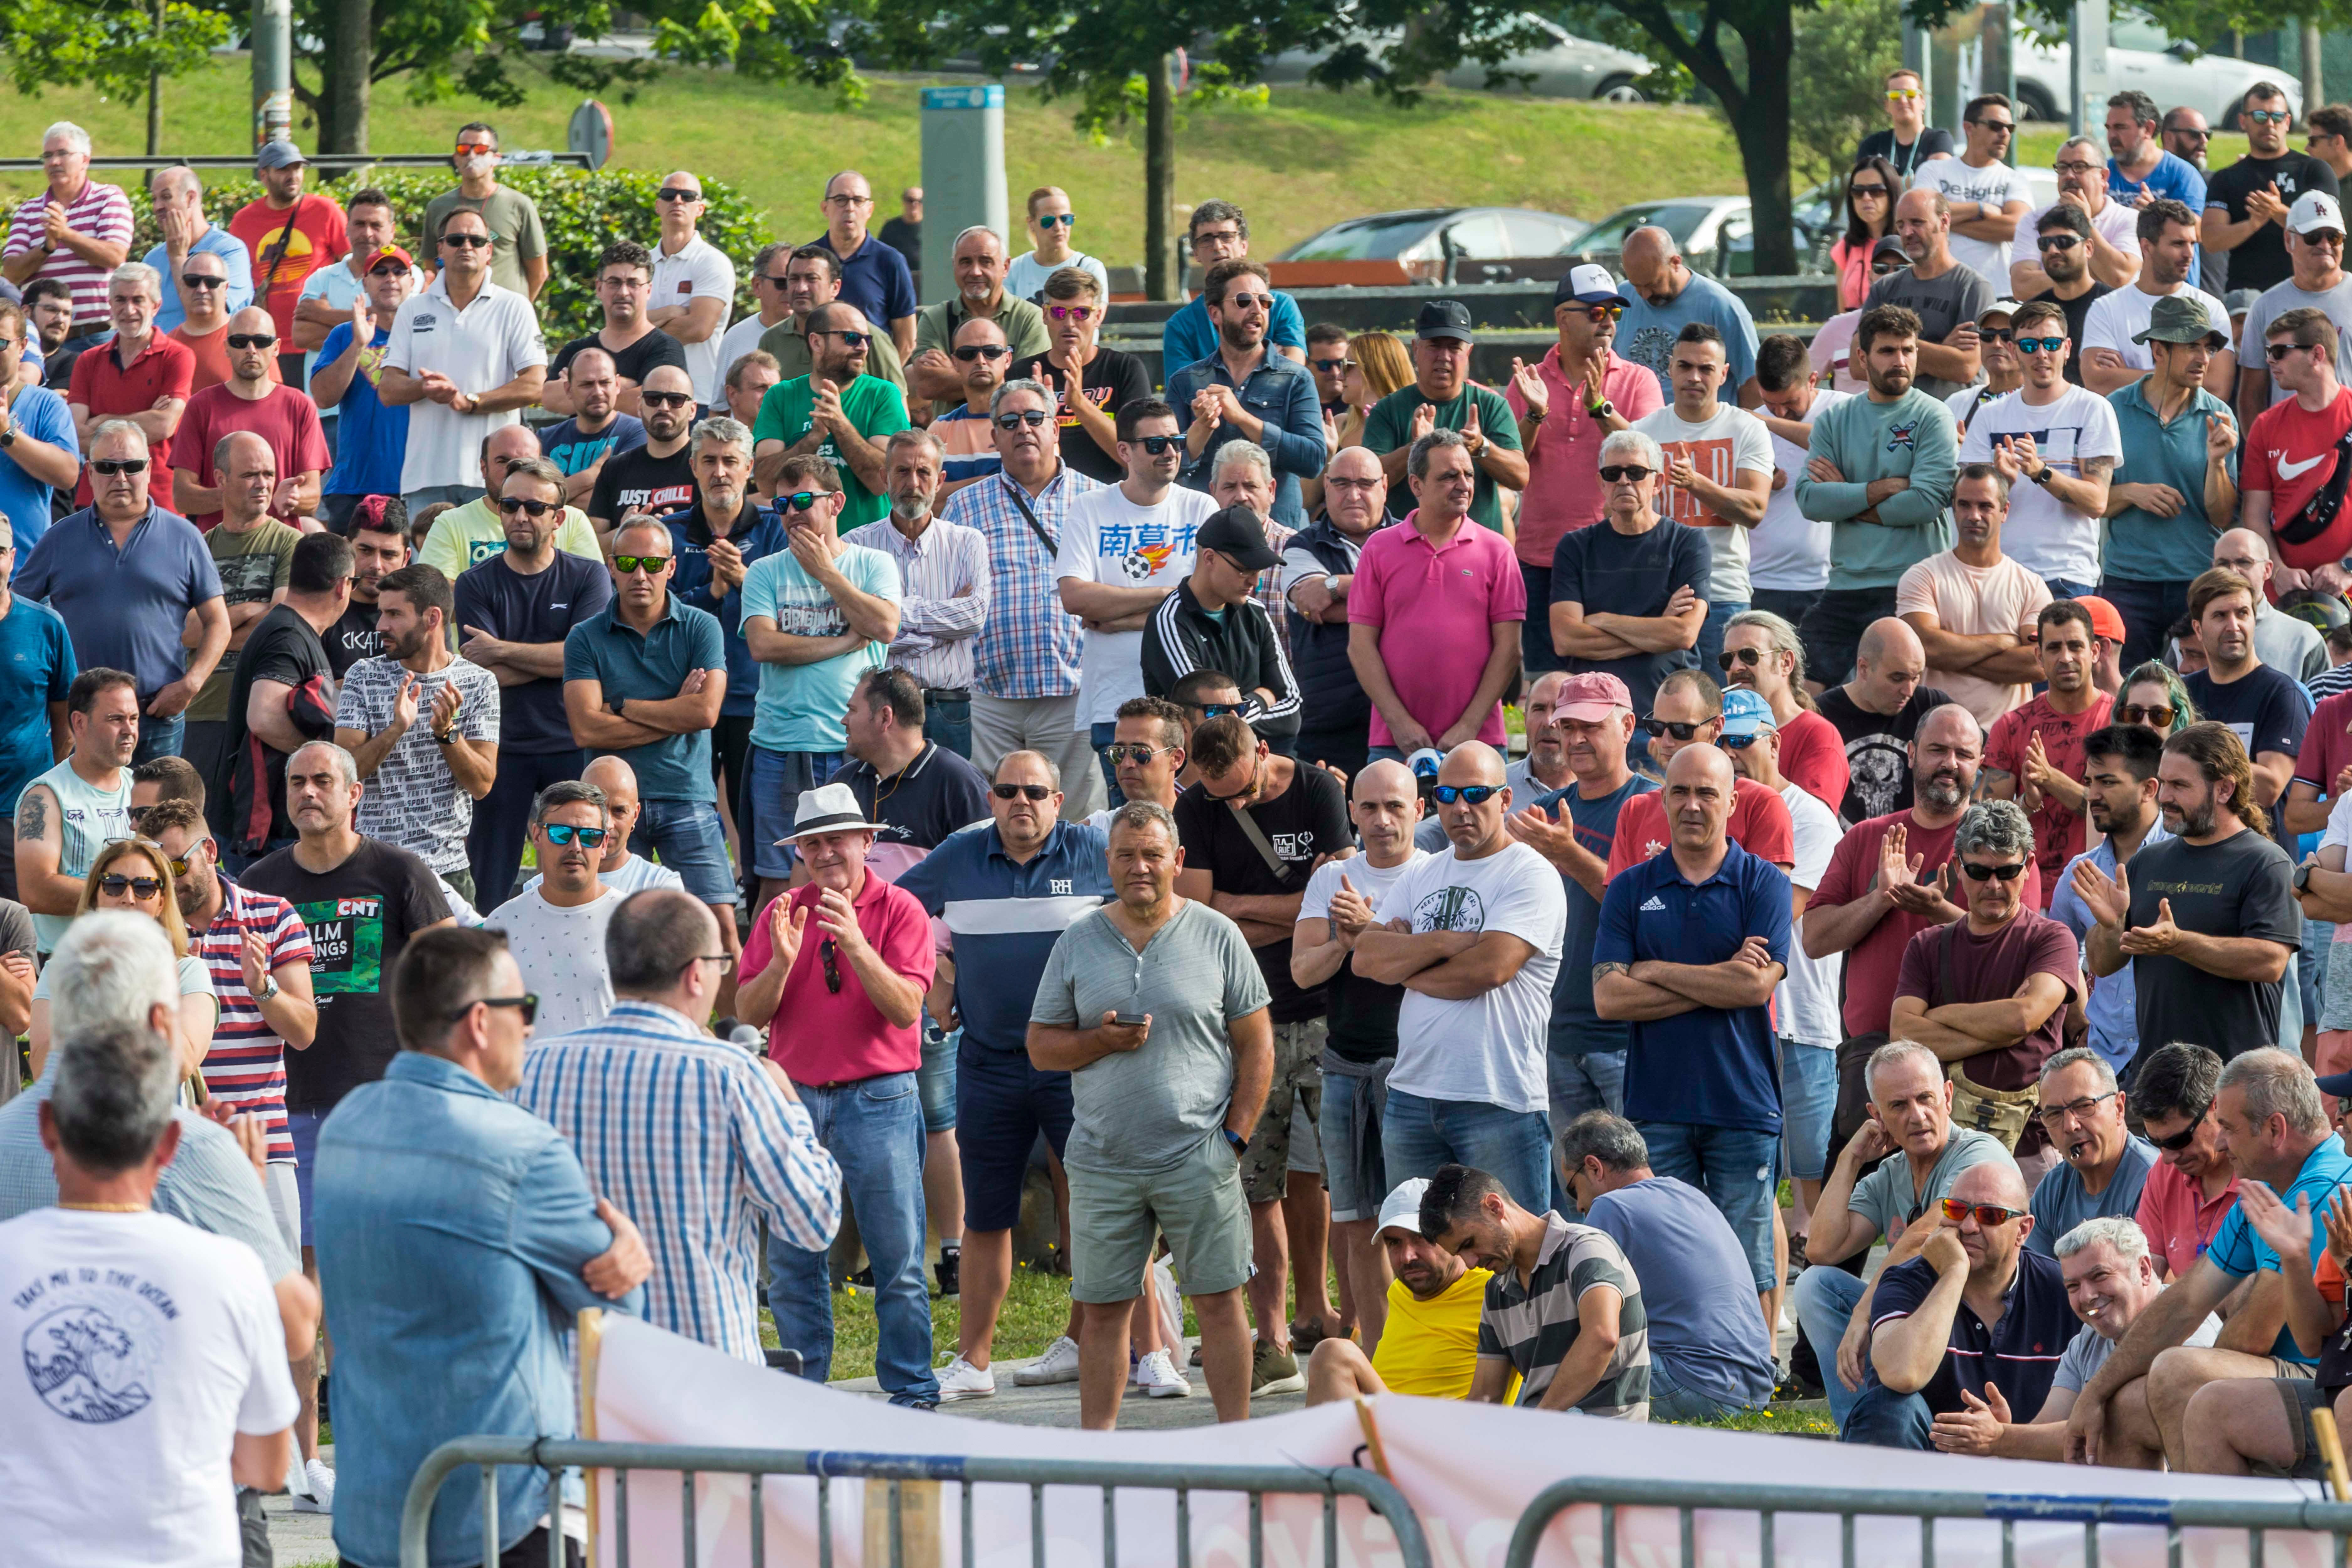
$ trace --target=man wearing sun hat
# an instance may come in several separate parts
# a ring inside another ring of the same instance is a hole
[[[932,1331],[925,1268],[924,1128],[918,1089],[922,1001],[936,974],[930,922],[919,899],[869,873],[866,863],[877,832],[845,784],[825,784],[800,795],[788,842],[809,871],[809,882],[772,900],[753,921],[738,993],[737,1016],[757,1027],[772,1022],[767,1055],[792,1080],[810,1116],[816,1138],[837,1162],[872,1269],[879,1329],[876,1374],[893,1405],[936,1407],[940,1390],[931,1368]],[[769,1240],[770,1305],[782,1345],[802,1352],[804,1376],[822,1384],[830,1375],[834,1342],[828,1253]]]
[[[1312,1405],[1364,1395],[1395,1393],[1451,1399],[1466,1399],[1475,1368],[1481,1313],[1490,1269],[1469,1267],[1459,1255],[1425,1238],[1420,1224],[1420,1205],[1430,1180],[1418,1177],[1405,1181],[1390,1193],[1380,1208],[1374,1240],[1386,1256],[1393,1278],[1387,1290],[1385,1325],[1361,1346],[1347,1339],[1326,1339],[1316,1348],[1308,1367],[1307,1404]]]

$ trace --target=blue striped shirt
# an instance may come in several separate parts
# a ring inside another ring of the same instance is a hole
[[[764,1363],[755,1293],[760,1246],[757,1216],[764,1216],[777,1239],[808,1250],[829,1247],[841,1218],[840,1173],[832,1156],[818,1142],[805,1108],[785,1098],[744,1049],[704,1036],[672,1008],[623,999],[598,1026],[530,1045],[515,1100],[555,1128],[574,1149],[595,1190],[610,1198],[635,1222],[652,1256],[653,1271],[646,1285],[646,1321],[755,1363]]]
[[[1057,545],[1069,506],[1077,497],[1104,487],[1064,464],[1040,494],[1032,499],[1010,478],[1001,473],[956,491],[940,514],[942,521],[972,528],[982,533],[995,574],[987,622],[975,640],[976,693],[1002,700],[1031,700],[1073,695],[1079,685],[1082,638],[1079,620],[1064,610],[1059,597],[1055,549],[1041,542],[1013,496],[1017,489],[1044,531]]]

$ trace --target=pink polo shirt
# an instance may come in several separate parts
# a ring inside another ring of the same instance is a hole
[[[1349,622],[1381,627],[1381,650],[1389,678],[1402,704],[1434,738],[1454,725],[1474,696],[1493,646],[1492,625],[1526,619],[1527,589],[1511,549],[1501,534],[1465,519],[1444,547],[1434,547],[1415,527],[1417,510],[1399,523],[1374,531],[1362,549],[1348,600]],[[1500,702],[1482,719],[1476,738],[1499,749],[1506,742]],[[1370,743],[1376,747],[1396,744],[1377,707],[1370,716]]]
[[[1528,458],[1529,481],[1522,495],[1517,523],[1516,558],[1528,565],[1549,571],[1559,539],[1566,533],[1598,522],[1604,512],[1605,497],[1597,471],[1604,431],[1585,411],[1583,384],[1570,381],[1562,372],[1557,343],[1539,361],[1536,371],[1549,390],[1548,412]],[[1603,377],[1603,394],[1629,423],[1658,410],[1664,401],[1655,375],[1643,367],[1617,356],[1610,352]],[[1526,415],[1526,401],[1512,384],[1503,392],[1515,415]]]
[[[2163,1259],[2169,1279],[2179,1279],[2204,1250],[2237,1197],[2239,1184],[2235,1176],[2220,1194],[2209,1200],[2204,1197],[2201,1181],[2188,1177],[2168,1161],[2160,1159],[2147,1173],[2136,1218],[2152,1250]]]
[[[786,979],[771,1032],[769,1054],[795,1083],[822,1085],[916,1070],[920,1065],[920,1019],[902,1029],[882,1017],[844,958],[835,957],[842,984],[836,994],[825,983],[821,946],[824,939],[814,910],[820,889],[812,883],[786,893],[793,907],[811,909],[800,952]],[[918,900],[869,871],[854,902],[861,931],[891,970],[928,989],[935,975],[936,959],[929,919]],[[761,973],[776,956],[768,924],[774,900],[759,911],[744,948],[740,973],[747,979]]]

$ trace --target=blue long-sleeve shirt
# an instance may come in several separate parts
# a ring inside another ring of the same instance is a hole
[[[1205,295],[1198,294],[1170,316],[1162,329],[1162,375],[1217,353],[1218,330],[1209,319]],[[1266,339],[1268,345],[1306,349],[1304,317],[1295,299],[1286,291],[1274,289]]]
[[[1297,530],[1307,523],[1299,480],[1320,473],[1328,456],[1319,400],[1310,371],[1267,348],[1260,365],[1240,384],[1235,384],[1221,355],[1213,353],[1167,375],[1167,401],[1174,407],[1181,429],[1190,430],[1192,398],[1203,388],[1216,384],[1233,388],[1244,407],[1265,424],[1258,442],[1268,453],[1275,471],[1276,493],[1273,520]],[[1219,447],[1244,437],[1231,422],[1221,423],[1197,460],[1189,460],[1181,482],[1197,490],[1209,490]]]
[[[1893,588],[1911,564],[1952,546],[1954,534],[1949,510],[1958,471],[1956,424],[1944,404],[1914,387],[1889,404],[1866,396],[1853,396],[1822,414],[1813,423],[1808,458],[1826,458],[1843,476],[1839,481],[1817,481],[1801,470],[1795,482],[1797,508],[1802,517],[1833,523],[1829,589]],[[1874,480],[1901,477],[1910,486],[1877,503],[1875,522],[1857,519],[1871,508],[1867,489]]]

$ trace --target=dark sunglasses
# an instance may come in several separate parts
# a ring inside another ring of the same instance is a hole
[[[393,262],[371,268],[369,275],[373,277],[387,277],[402,275],[408,270],[398,263]]]
[[[1479,806],[1502,792],[1507,786],[1483,784],[1465,786],[1439,784],[1433,792],[1437,801],[1443,805],[1452,805],[1460,802]]]
[[[1074,226],[1076,220],[1076,214],[1045,214],[1037,216],[1034,220],[1041,228],[1051,228],[1056,226]]]
[[[120,898],[128,892],[142,901],[159,897],[165,885],[163,880],[151,877],[130,877],[119,874],[110,874],[100,879],[99,887],[106,896]]]
[[[1884,199],[1888,193],[1888,187],[1882,183],[1852,184],[1849,188],[1849,197],[1873,196]]]
[[[649,576],[657,575],[669,564],[669,557],[647,555],[614,555],[613,559],[614,567],[625,575],[642,570]]]
[[[1726,649],[1718,655],[1718,663],[1721,668],[1727,673],[1737,665],[1750,668],[1759,666],[1762,658],[1761,650],[1748,647],[1736,649]]]
[[[1046,314],[1054,321],[1072,321],[1081,323],[1090,321],[1097,313],[1094,306],[1056,304],[1046,307]]]
[[[1163,455],[1172,448],[1181,447],[1185,438],[1180,436],[1161,435],[1138,437],[1135,444],[1140,446],[1150,456],[1156,457]]]
[[[798,491],[778,498],[777,504],[782,510],[796,512],[808,511],[814,506],[823,492]]]
[[[1957,1225],[1973,1213],[1979,1226],[1990,1228],[2024,1215],[2031,1211],[2011,1209],[1997,1205],[1972,1205],[1961,1200],[1948,1197],[1940,1200],[1941,1212],[1946,1219]]]
[[[2200,142],[2210,142],[2213,134],[2210,130],[2181,128],[2173,128],[2163,132],[2165,135],[2182,137]]]
[[[474,1005],[499,1008],[512,1007],[520,1010],[522,1023],[528,1027],[534,1025],[540,999],[536,994],[526,994],[519,996],[504,997],[484,997],[446,1016],[452,1022],[464,1018],[470,1013]]]
[[[1997,121],[1979,119],[1964,122],[1977,125],[1990,132],[2004,133],[2013,133],[2015,128],[2012,122],[2005,121]]]
[[[245,333],[229,333],[226,339],[226,346],[233,350],[265,349],[272,347],[278,340],[274,334]]]
[[[1622,318],[1625,307],[1606,303],[1587,306],[1582,312],[1588,321],[1596,325],[1607,322],[1613,322]]]
[[[1142,742],[1112,743],[1105,749],[1105,753],[1116,764],[1122,762],[1131,762],[1139,766],[1148,766],[1158,755],[1173,754],[1177,748],[1157,748]]]
[[[1874,276],[1884,276],[1907,266],[1907,261],[1897,261],[1890,258],[1885,259],[1874,261],[1870,269]]]
[[[93,459],[89,465],[94,473],[109,477],[142,472],[148,468],[148,458],[133,459]]]
[[[1638,483],[1649,478],[1655,471],[1645,466],[1636,465],[1606,465],[1599,468],[1600,477],[1607,483],[1628,482]]]
[[[2177,711],[2169,705],[2149,705],[2126,704],[2117,709],[2117,712],[2125,722],[2135,724],[2146,723],[2168,728],[2174,721]]]
[[[542,824],[542,829],[550,841],[559,846],[569,846],[575,841],[591,847],[599,847],[605,843],[609,836],[609,829],[562,824]]]
[[[656,193],[657,201],[683,203],[702,200],[701,192],[679,188],[664,188]]]
[[[1719,737],[1717,743],[1726,749],[1736,752],[1743,752],[1757,743],[1763,733],[1761,730],[1742,735],[1734,735],[1727,732]]]
[[[2064,347],[2067,341],[2063,336],[2036,338],[2021,336],[2015,339],[2015,344],[2020,353],[2030,353],[2040,352],[2054,353],[2060,353]]]
[[[952,352],[955,358],[961,362],[970,363],[982,359],[992,360],[1009,355],[1011,351],[1006,344],[980,344],[957,347]]]
[[[863,346],[870,342],[872,333],[851,330],[840,330],[827,332],[808,332],[807,337],[829,336],[838,339],[845,347],[854,348]]]
[[[838,967],[836,943],[828,936],[821,943],[819,951],[824,979],[829,993],[838,994],[843,987]]]
[[[1640,721],[1640,727],[1652,738],[1663,738],[1669,735],[1679,742],[1689,742],[1713,720],[1695,723],[1663,721],[1655,718],[1645,718]]]
[[[462,248],[474,248],[488,247],[493,244],[492,238],[486,235],[462,234],[450,234],[442,236],[440,243],[446,246]]]
[[[2294,118],[2289,110],[2241,110],[2242,117],[2253,124],[2286,124]]]
[[[2079,236],[2061,233],[2039,236],[2036,242],[2039,248],[2044,251],[2064,251],[2075,248],[2083,243]]]
[[[2198,1131],[2210,1113],[2210,1104],[2200,1109],[2182,1131],[2165,1138],[2156,1138],[2150,1133],[2150,1139],[2159,1150],[2175,1152],[2185,1151],[2194,1141]]]
[[[2025,870],[2025,864],[2021,863],[1994,866],[1963,860],[1959,863],[1963,873],[1969,880],[1979,881],[1995,879],[2004,882],[2015,880]]]
[[[2003,342],[2016,342],[2014,331],[2009,328],[1979,328],[1979,337],[1987,341]]]
[[[516,497],[501,497],[498,502],[498,510],[502,513],[523,512],[535,519],[560,510],[560,503],[550,503],[531,499]]]
[[[2298,350],[2315,345],[2304,345],[2297,343],[2273,343],[2265,345],[2264,352],[2266,359],[2273,363],[2281,362],[2290,353]]]
[[[996,428],[1006,431],[1013,431],[1024,425],[1033,427],[1044,426],[1052,416],[1042,410],[1030,409],[992,416]]]
[[[187,876],[192,857],[188,856],[166,857],[166,864],[174,879],[183,879]]]
[[[657,407],[683,407],[691,405],[694,400],[691,393],[645,391],[641,390],[639,395],[642,406]]]
[[[209,289],[224,288],[227,280],[225,276],[184,274],[179,280],[184,287],[200,289]]]
[[[1211,719],[1232,714],[1243,714],[1244,710],[1239,703],[1226,704],[1203,704],[1200,710],[1205,719]]]
[[[1340,359],[1318,359],[1310,362],[1311,367],[1318,372],[1328,374],[1341,374],[1349,363],[1345,358]]]
[[[1050,785],[1036,784],[995,783],[990,787],[996,798],[1009,801],[1018,797],[1024,797],[1033,802],[1044,802],[1054,793]]]

